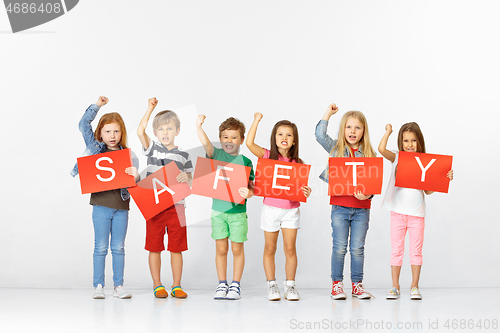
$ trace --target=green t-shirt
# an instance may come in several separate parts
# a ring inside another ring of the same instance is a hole
[[[251,182],[255,179],[253,168],[252,161],[243,155],[239,154],[238,156],[231,155],[227,153],[222,149],[214,147],[214,150],[211,159],[232,163],[246,166],[251,168],[249,179]],[[246,212],[246,199],[244,204],[238,204],[231,202],[217,199],[213,199],[212,209],[219,212],[230,213],[241,213]]]

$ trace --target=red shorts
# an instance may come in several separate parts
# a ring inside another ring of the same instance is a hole
[[[146,237],[145,250],[152,252],[160,252],[165,250],[164,241],[165,231],[168,235],[168,246],[167,250],[170,252],[182,252],[188,250],[187,243],[186,221],[185,212],[185,207],[181,204],[177,204],[172,206],[150,219],[146,221]]]

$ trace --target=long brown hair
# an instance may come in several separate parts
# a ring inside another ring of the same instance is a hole
[[[274,126],[271,134],[270,143],[270,159],[278,160],[279,153],[278,148],[276,142],[276,134],[279,127],[284,126],[292,128],[294,139],[294,141],[288,152],[288,157],[289,155],[290,160],[294,160],[299,163],[304,163],[299,157],[299,138],[297,126],[293,123],[287,120],[282,120],[277,122]]]
[[[398,134],[398,147],[399,151],[403,151],[403,136],[404,132],[410,132],[414,133],[417,139],[417,152],[422,153],[426,153],[424,138],[420,128],[418,124],[414,122],[410,122],[403,125],[402,126]]]
[[[106,125],[112,123],[117,123],[121,128],[121,139],[119,144],[123,149],[127,149],[127,134],[125,125],[123,120],[119,113],[114,112],[112,113],[108,113],[103,115],[100,119],[96,129],[94,133],[95,138],[97,141],[102,142],[101,133],[102,128]]]
[[[366,118],[361,111],[348,111],[342,117],[339,130],[337,143],[333,149],[332,148],[331,154],[337,148],[336,157],[343,157],[345,149],[349,146],[345,138],[345,129],[347,121],[351,116],[359,120],[362,124],[364,128],[363,136],[360,141],[360,144],[363,148],[363,157],[375,157],[376,154],[371,145],[369,138],[368,126]],[[353,157],[351,149],[348,149],[350,157]]]

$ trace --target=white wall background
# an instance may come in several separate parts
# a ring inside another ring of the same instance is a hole
[[[192,120],[197,112],[207,114],[205,130],[216,141],[218,124],[229,116],[237,116],[249,127],[256,111],[265,114],[255,142],[267,147],[272,126],[277,120],[288,119],[299,124],[301,157],[312,166],[310,184],[315,190],[308,203],[302,206],[302,226],[298,240],[299,263],[297,281],[301,286],[329,288],[331,243],[330,212],[326,188],[317,177],[326,163],[328,154],[314,140],[314,127],[330,103],[335,102],[342,111],[362,110],[368,118],[371,139],[375,148],[383,135],[385,123],[392,123],[396,132],[404,122],[415,121],[422,127],[429,153],[454,155],[455,178],[447,195],[438,193],[426,198],[428,206],[421,287],[447,287],[500,286],[498,194],[499,183],[496,146],[499,116],[500,47],[498,41],[500,3],[496,1],[162,1],[104,1],[90,0],[81,2],[65,16],[25,32],[12,35],[5,11],[0,10],[0,66],[1,144],[0,287],[91,287],[92,275],[93,229],[88,195],[80,195],[79,181],[68,173],[85,146],[76,125],[87,106],[103,94],[111,99],[103,112],[120,111],[126,122],[132,149],[139,154],[140,144],[134,132],[147,106],[147,99],[156,95],[159,101],[158,110],[191,106],[182,116],[182,132],[188,134],[180,146],[197,144]],[[188,201],[189,223],[189,251],[185,252],[184,288],[215,288],[214,242],[210,237],[209,216],[210,198],[190,197]],[[389,212],[381,209],[382,195],[372,201],[371,221],[366,244],[365,287],[390,287],[390,263]],[[136,206],[132,202],[126,246],[126,285],[130,288],[150,288],[152,284],[144,248],[145,222]],[[262,266],[263,233],[259,228],[261,197],[249,200],[249,240],[245,246],[247,260],[243,280],[245,287],[264,287],[265,277]],[[277,279],[284,279],[284,255],[280,246],[277,256]],[[163,280],[166,286],[172,283],[167,253],[164,257]],[[401,285],[410,285],[409,260],[406,253]],[[340,114],[331,121],[329,134],[336,136]],[[385,160],[384,192],[391,165]],[[388,147],[397,148],[394,133]],[[111,285],[111,267],[107,268],[107,282]],[[346,282],[349,282],[349,266],[346,260]],[[245,147],[242,153],[256,160]]]

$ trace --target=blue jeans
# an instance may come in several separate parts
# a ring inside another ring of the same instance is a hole
[[[97,205],[94,205],[92,215],[94,227],[95,241],[93,260],[93,284],[96,288],[98,284],[105,285],[105,260],[110,242],[110,234],[111,236],[111,246],[114,287],[123,285],[125,245],[125,240],[128,224],[128,210],[119,210]]]
[[[347,250],[347,246],[350,234],[349,248],[351,259],[351,281],[355,283],[363,281],[364,249],[365,240],[369,225],[369,217],[370,209],[355,208],[332,205],[331,218],[333,244],[331,262],[331,275],[332,281],[343,281],[344,261]]]

